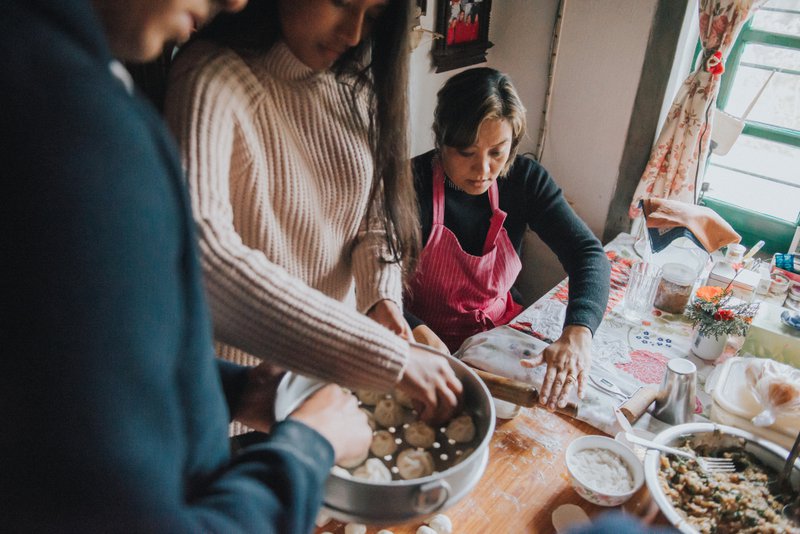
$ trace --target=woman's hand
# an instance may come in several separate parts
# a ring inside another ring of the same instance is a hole
[[[413,339],[412,331],[407,321],[406,321],[400,308],[394,301],[385,299],[378,302],[365,314],[372,319],[408,341]]]
[[[357,458],[366,457],[372,438],[372,431],[368,424],[366,414],[358,408],[357,398],[352,394],[343,390],[339,385],[329,384],[312,395],[296,410],[289,417],[301,422],[314,429],[330,442],[334,450],[336,464],[346,463]]]
[[[411,346],[407,364],[397,388],[408,395],[413,400],[421,420],[436,425],[443,423],[452,418],[460,404],[463,386],[444,357],[429,353],[425,350]]]
[[[413,338],[416,342],[427,345],[436,350],[447,354],[451,354],[448,348],[445,344],[434,332],[431,328],[424,324],[420,324],[419,326],[415,327],[412,331]]]
[[[232,418],[258,431],[267,433],[274,422],[274,406],[277,388],[286,371],[263,360],[258,366],[251,368],[248,372],[248,379],[241,396],[236,405]]]
[[[579,399],[583,397],[585,387],[591,363],[591,351],[592,333],[587,327],[579,325],[569,325],[564,328],[561,336],[534,358],[519,361],[525,367],[536,367],[546,362],[547,367],[544,380],[539,398],[541,404],[552,410],[566,406],[571,391],[576,387]]]

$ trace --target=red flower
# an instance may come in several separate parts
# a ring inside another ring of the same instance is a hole
[[[721,75],[725,70],[722,58],[722,53],[719,51],[715,51],[706,61],[705,70],[713,75]]]
[[[715,320],[722,320],[729,321],[734,319],[735,315],[734,311],[729,309],[720,309],[715,315]],[[719,318],[716,316],[719,315]]]

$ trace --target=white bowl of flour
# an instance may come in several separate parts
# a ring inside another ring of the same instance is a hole
[[[571,442],[566,451],[566,464],[572,485],[578,494],[589,502],[603,506],[618,506],[625,502],[640,489],[644,481],[644,466],[631,449],[609,437],[597,436],[584,436]]]

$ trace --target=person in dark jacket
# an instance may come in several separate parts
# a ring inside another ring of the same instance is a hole
[[[144,61],[158,55],[166,41],[183,39],[217,7],[240,8],[247,0],[145,0],[137,2],[118,0],[13,0],[5,2],[0,24],[0,82],[3,179],[2,240],[3,300],[0,313],[3,353],[0,376],[3,429],[0,433],[0,511],[5,527],[16,532],[310,532],[321,501],[322,486],[334,461],[366,454],[371,433],[354,397],[331,384],[310,398],[285,421],[272,425],[269,438],[231,455],[227,432],[229,413],[258,413],[248,403],[261,396],[243,393],[258,388],[258,371],[215,360],[191,217],[176,148],[155,109],[133,93],[131,80],[119,60]],[[260,408],[266,425],[269,405]]]
[[[574,387],[582,397],[590,366],[592,335],[601,322],[608,298],[610,266],[599,240],[574,212],[549,173],[537,161],[515,154],[525,131],[525,110],[508,76],[490,68],[472,68],[450,78],[439,91],[433,127],[436,149],[412,159],[424,244],[415,277],[411,280],[405,304],[406,316],[417,340],[440,347],[438,339],[455,352],[466,338],[499,325],[507,324],[522,311],[512,287],[521,269],[520,253],[524,232],[529,227],[554,251],[569,276],[569,301],[562,335],[536,358],[524,361],[528,365],[548,365],[539,401],[550,408],[563,407]]]

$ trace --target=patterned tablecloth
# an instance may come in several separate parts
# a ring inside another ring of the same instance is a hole
[[[633,236],[621,234],[605,247],[611,266],[611,291],[605,316],[593,339],[593,358],[591,376],[608,378],[630,396],[642,385],[661,383],[668,361],[673,358],[690,359],[698,368],[696,416],[701,419],[709,416],[711,398],[704,388],[706,379],[715,366],[691,354],[692,326],[683,315],[665,313],[655,308],[640,321],[631,321],[622,315],[621,306],[631,266],[641,260],[633,249]],[[532,370],[519,366],[519,359],[542,350],[547,344],[541,340],[558,338],[561,332],[567,305],[568,283],[566,279],[523,311],[510,325],[496,328],[468,339],[458,352],[458,356],[474,366],[505,376],[541,385],[545,366]],[[583,400],[572,399],[579,406],[577,418],[611,435],[620,430],[613,411],[622,401],[596,387],[587,387]],[[665,425],[646,414],[635,426],[656,432]],[[743,340],[732,337],[721,358],[715,364],[735,355]]]

